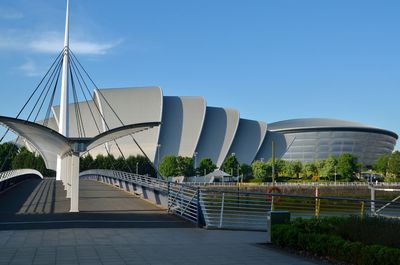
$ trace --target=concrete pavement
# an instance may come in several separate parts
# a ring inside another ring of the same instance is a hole
[[[96,264],[111,265],[123,264],[176,265],[196,264],[207,265],[284,265],[314,265],[323,263],[283,252],[265,245],[266,236],[264,232],[225,231],[198,229],[192,224],[177,218],[156,207],[114,187],[91,181],[82,181],[80,203],[82,212],[77,214],[68,213],[68,201],[61,186],[53,180],[48,179],[43,181],[32,181],[26,182],[5,193],[0,195],[0,265],[35,264],[71,264],[92,265]]]

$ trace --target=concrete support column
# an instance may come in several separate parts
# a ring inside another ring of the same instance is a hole
[[[71,166],[70,175],[70,179],[71,187],[70,185],[71,195],[71,199],[70,212],[79,212],[79,161],[79,153],[75,153],[70,156],[70,162],[71,160],[70,166]]]
[[[67,179],[67,178],[65,170],[67,166],[65,156],[62,160],[61,158],[60,165],[60,178],[63,184],[65,192],[67,189],[67,184],[68,186]]]
[[[67,156],[64,158],[65,162],[65,166],[63,172],[66,177],[66,181],[67,183],[66,187],[67,195],[66,197],[69,198],[71,198],[71,157],[69,156]]]

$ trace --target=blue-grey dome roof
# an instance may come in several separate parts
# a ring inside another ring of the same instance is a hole
[[[398,135],[391,131],[386,130],[356,122],[340,120],[335,119],[317,118],[307,118],[303,119],[294,119],[281,121],[268,124],[268,131],[279,132],[287,132],[321,130],[341,130],[350,131],[348,130],[361,131],[372,132],[386,134],[398,139]]]

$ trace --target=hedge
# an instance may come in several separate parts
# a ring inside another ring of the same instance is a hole
[[[272,229],[272,240],[273,244],[282,247],[306,251],[322,257],[330,257],[330,258],[338,261],[350,263],[356,265],[375,265],[379,264],[392,265],[400,265],[400,250],[396,248],[391,248],[379,245],[366,245],[359,242],[353,242],[343,239],[339,236],[312,232],[307,232],[293,224],[285,224],[283,225],[274,225]]]

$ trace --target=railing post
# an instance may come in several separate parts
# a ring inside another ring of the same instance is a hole
[[[373,184],[370,185],[371,193],[371,214],[374,215],[376,214],[375,209],[375,188]]]
[[[169,181],[168,180],[167,187],[167,201],[168,207],[167,205],[168,209],[168,213],[171,213],[170,208],[171,210],[171,206],[172,200],[170,203],[170,192],[171,186],[169,185],[171,185]]]
[[[365,214],[365,203],[363,200],[361,203],[361,208],[360,215],[361,213],[361,218],[364,218]]]
[[[179,209],[180,207],[180,213],[182,217],[183,215],[183,204],[184,206],[183,201],[183,191],[184,187],[182,186],[181,185],[180,194],[180,205]]]
[[[225,193],[222,193],[221,209],[220,218],[219,228],[222,228],[223,222],[224,207]]]
[[[315,217],[318,218],[320,217],[320,206],[319,191],[318,186],[316,186],[315,191]]]
[[[203,227],[202,218],[202,210],[200,201],[201,199],[201,192],[200,187],[197,187],[197,225],[200,229],[201,228]]]

